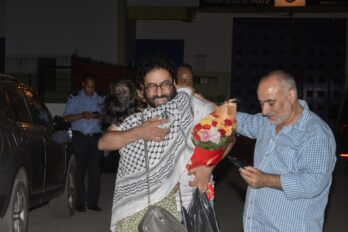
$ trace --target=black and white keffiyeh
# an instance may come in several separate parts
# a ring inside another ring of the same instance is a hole
[[[193,148],[192,144],[187,144],[187,139],[190,134],[193,122],[193,112],[191,108],[191,96],[185,91],[178,91],[177,96],[166,104],[155,108],[148,108],[142,113],[137,113],[130,116],[120,125],[120,130],[127,130],[139,125],[144,121],[161,116],[165,111],[171,115],[173,120],[170,128],[170,132],[161,142],[147,141],[147,145],[149,161],[149,178],[151,203],[155,203],[161,200],[172,191],[185,169],[187,163],[190,159],[192,154]],[[111,230],[114,231],[115,224],[120,220],[137,212],[147,207],[147,185],[145,161],[144,144],[144,140],[139,140],[120,149],[120,158],[115,187],[112,211]]]

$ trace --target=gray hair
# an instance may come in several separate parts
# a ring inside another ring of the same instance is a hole
[[[270,72],[261,78],[260,82],[264,81],[273,76],[277,77],[280,81],[283,88],[288,91],[292,89],[295,91],[297,98],[297,88],[296,83],[294,77],[290,74],[282,70],[275,70]]]

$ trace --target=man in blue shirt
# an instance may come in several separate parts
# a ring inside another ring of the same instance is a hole
[[[259,83],[257,94],[263,112],[252,116],[244,113],[237,113],[237,132],[248,137],[256,139],[256,144],[254,154],[254,165],[239,169],[241,176],[249,185],[247,193],[243,217],[244,232],[271,232],[275,231],[298,232],[313,232],[322,231],[323,227],[325,209],[327,204],[332,175],[336,159],[335,154],[336,145],[332,132],[326,123],[310,110],[306,102],[297,99],[297,92],[295,80],[290,74],[278,70],[270,73],[263,77]]]
[[[98,149],[97,144],[102,131],[101,128],[101,117],[100,115],[103,98],[95,92],[95,88],[96,82],[94,76],[87,76],[83,82],[83,88],[77,95],[70,98],[67,103],[63,114],[66,121],[70,122],[73,133],[72,141],[74,150],[77,157],[77,195],[76,210],[79,212],[85,212],[86,202],[88,210],[101,211],[101,209],[98,205],[100,186],[100,165],[101,153]],[[85,191],[84,180],[85,174],[88,169],[88,183],[87,194]]]

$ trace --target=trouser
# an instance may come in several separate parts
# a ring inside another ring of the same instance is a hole
[[[85,135],[78,133],[74,133],[72,139],[73,146],[77,159],[77,195],[76,204],[79,206],[85,206],[86,202],[88,207],[94,206],[98,204],[100,189],[100,171],[101,151],[97,147],[98,140],[102,134]],[[88,180],[87,193],[85,190],[85,178],[86,170],[88,175]]]

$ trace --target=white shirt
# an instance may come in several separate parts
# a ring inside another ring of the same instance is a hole
[[[200,120],[212,112],[216,106],[214,103],[198,98],[193,96],[192,99],[192,107],[194,115],[194,117],[193,126],[197,124]],[[195,188],[194,188],[189,185],[189,181],[193,180],[195,176],[190,176],[188,173],[187,168],[185,172],[182,176],[180,180],[180,189],[182,198],[182,202],[184,207],[187,208],[191,200],[193,192],[194,192]],[[177,204],[178,210],[179,212],[181,208],[179,195],[177,193]],[[188,143],[192,144],[191,137],[188,138]]]

